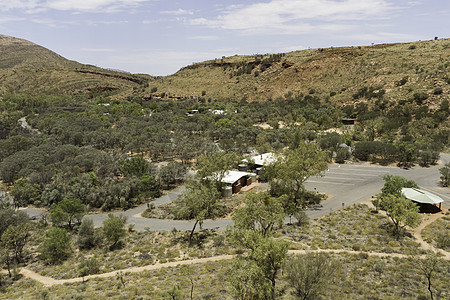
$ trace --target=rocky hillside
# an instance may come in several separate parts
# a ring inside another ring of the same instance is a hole
[[[113,90],[124,90],[136,87],[146,83],[147,78],[130,74],[101,69],[93,66],[85,65],[72,61],[68,60],[53,52],[45,48],[25,40],[2,35],[0,35],[0,93],[10,92],[29,93],[50,93],[54,94],[69,93],[89,92]]]
[[[137,75],[98,68],[68,60],[45,48],[24,40],[0,35],[0,93],[10,92],[31,93],[50,93],[54,94],[69,93],[113,91],[114,98],[137,97],[147,99],[165,99],[198,98],[205,100],[246,101],[266,101],[272,99],[285,99],[308,96],[326,105],[356,104],[360,102],[371,103],[380,99],[387,102],[409,101],[418,105],[426,105],[433,109],[444,100],[449,100],[450,71],[450,39],[444,39],[397,44],[385,44],[369,46],[317,49],[312,49],[281,54],[273,54],[225,57],[187,66],[170,76],[154,78],[148,75]]]
[[[375,99],[382,93],[384,98],[391,101],[408,100],[416,100],[424,104],[436,104],[448,98],[450,79],[449,71],[450,65],[450,39],[398,44],[386,44],[363,47],[354,47],[315,49],[272,55],[232,56],[187,66],[171,76],[158,78],[150,83],[144,94],[145,97],[201,97],[205,98],[259,101],[265,101],[269,99],[295,97],[299,95],[317,97],[324,103],[340,104]]]

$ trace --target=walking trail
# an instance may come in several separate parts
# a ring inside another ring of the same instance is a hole
[[[40,283],[47,287],[64,284],[83,282],[90,279],[114,277],[119,273],[137,273],[145,271],[157,270],[162,268],[182,266],[182,265],[203,264],[209,262],[231,259],[237,255],[223,255],[210,257],[164,263],[160,263],[139,267],[135,267],[117,270],[111,272],[68,279],[56,279],[39,274],[26,268],[21,268],[20,273],[24,276]],[[437,249],[422,239],[421,232],[427,225],[444,216],[443,212],[429,216],[420,226],[411,231],[412,233],[421,247],[426,250],[430,250],[443,254],[442,259],[449,261],[450,259],[450,253],[441,249]],[[369,252],[340,249],[318,249],[316,250],[289,250],[288,254],[298,254],[317,253],[321,252],[328,253],[340,253],[359,254],[364,253],[370,256],[383,257],[388,257],[407,258],[409,255],[397,253],[387,253]]]

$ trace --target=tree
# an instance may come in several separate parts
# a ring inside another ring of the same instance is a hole
[[[339,145],[342,141],[342,138],[338,133],[334,132],[329,132],[324,135],[320,136],[318,142],[321,149],[326,150],[337,151],[339,147]]]
[[[263,236],[269,236],[273,230],[282,225],[286,215],[282,206],[282,203],[279,198],[270,197],[267,192],[253,193],[254,192],[246,194],[245,206],[237,209],[233,215],[234,227],[237,229],[241,229],[257,231]]]
[[[193,266],[185,265],[181,267],[181,274],[187,276],[191,286],[190,291],[190,299],[193,300],[194,285],[195,283],[196,278],[195,274],[195,270]]]
[[[10,225],[6,230],[1,236],[1,245],[6,249],[12,253],[15,261],[17,263],[21,262],[23,254],[23,249],[30,235],[31,227],[30,223],[22,223],[18,225]]]
[[[141,177],[144,175],[149,174],[150,169],[150,165],[149,162],[142,157],[140,156],[136,156],[131,158],[130,158],[122,162],[122,172],[123,172],[125,176],[134,176]]]
[[[345,159],[346,161],[350,156],[349,150],[345,147],[340,147],[337,151],[335,161],[338,163],[345,163]]]
[[[187,170],[185,165],[177,162],[171,162],[167,165],[162,167],[159,172],[159,176],[164,183],[166,184],[167,188],[172,184],[177,183],[175,182],[183,180]]]
[[[413,163],[416,157],[416,146],[412,143],[404,142],[402,142],[394,145],[397,147],[398,161],[399,161],[398,166],[400,166],[404,168],[410,168]]]
[[[403,196],[397,196],[393,194],[388,194],[381,198],[381,207],[392,221],[394,225],[394,236],[399,239],[402,230],[405,226],[409,226],[413,227],[417,226],[420,222],[421,218],[419,212],[419,207],[415,203],[408,199]]]
[[[443,167],[439,169],[439,170],[441,174],[441,178],[440,176],[442,186],[444,187],[448,187],[450,184],[450,163],[448,163]]]
[[[175,217],[179,219],[194,219],[195,221],[194,225],[189,237],[189,241],[191,242],[197,224],[203,225],[202,224],[205,219],[215,219],[220,213],[220,206],[218,202],[220,198],[220,193],[214,185],[206,183],[202,184],[192,181],[187,184],[187,188],[181,197],[175,200],[176,208],[174,212]]]
[[[276,291],[276,281],[279,270],[280,271],[286,257],[289,244],[287,241],[274,239],[273,237],[263,237],[258,233],[243,230],[241,237],[245,237],[245,240],[240,240],[240,245],[246,246],[249,254],[245,257],[239,257],[234,259],[230,271],[230,276],[228,279],[238,299],[275,299]]]
[[[1,244],[0,251],[0,265],[3,269],[4,266],[6,266],[8,273],[9,278],[13,277],[12,276],[11,270],[12,260],[11,251],[2,245]]]
[[[9,204],[1,202],[0,203],[0,237],[9,226],[14,225],[16,226],[20,224],[25,223],[29,221],[29,217],[28,214],[22,211],[15,210],[11,208]]]
[[[281,268],[286,258],[289,242],[281,240],[277,240],[273,238],[264,238],[254,250],[249,255],[249,259],[254,260],[259,268],[260,268],[265,279],[270,282],[270,292],[269,299],[275,299],[276,285],[276,281],[277,275]]]
[[[240,299],[275,299],[276,277],[286,257],[289,242],[275,239],[271,236],[276,226],[280,226],[283,222],[285,214],[280,199],[272,198],[266,193],[250,193],[247,197],[245,206],[239,209],[234,213],[233,218],[235,222],[234,227],[230,229],[228,235],[231,242],[238,246],[246,248],[248,254],[245,263],[237,261],[236,264],[243,264],[249,267],[249,273],[236,271],[236,276],[241,277],[247,281],[240,283],[233,279],[229,279],[234,289]]]
[[[427,280],[427,288],[430,294],[431,300],[434,299],[432,287],[432,280],[438,268],[442,261],[436,253],[427,254],[424,258],[417,257],[416,251],[413,251],[410,255],[411,262],[419,272],[425,276]]]
[[[402,188],[419,188],[419,186],[413,181],[403,177],[394,175],[384,175],[382,179],[386,182],[385,183],[383,187],[379,196],[381,198],[389,194],[397,196],[401,196],[402,194]]]
[[[106,238],[112,245],[109,247],[113,249],[117,244],[121,238],[123,238],[126,234],[124,226],[125,226],[125,222],[124,218],[110,214],[108,214],[108,218],[103,221],[103,231]]]
[[[59,226],[66,222],[68,223],[69,228],[73,228],[73,223],[76,219],[78,223],[80,222],[85,213],[85,207],[80,199],[74,198],[66,198],[60,202],[50,210],[50,220],[54,223]]]
[[[229,169],[233,168],[240,160],[240,156],[236,153],[231,151],[229,152],[216,152],[208,154],[205,154],[199,157],[197,163],[197,169],[196,178],[202,183],[208,182],[212,182],[216,185],[217,189],[221,189],[221,180]]]
[[[92,218],[84,218],[79,228],[78,233],[77,244],[80,250],[81,249],[89,249],[94,248],[97,242],[97,237],[96,237]]]
[[[33,203],[40,198],[41,192],[40,186],[37,184],[30,184],[28,177],[22,177],[15,181],[14,188],[11,192],[11,196],[13,197],[14,201],[14,205],[16,208],[20,207],[24,207],[28,205]]]
[[[265,280],[261,270],[254,261],[245,258],[237,257],[232,260],[227,279],[235,298],[242,300],[255,299],[266,299],[265,295],[270,295],[270,283]]]
[[[282,193],[286,193],[297,206],[301,206],[301,197],[304,190],[304,186],[303,183],[311,176],[320,174],[327,168],[327,157],[326,153],[318,149],[317,145],[313,144],[306,144],[302,143],[297,149],[288,152],[283,156],[279,156],[277,160],[266,167],[265,173],[270,182],[272,191],[275,185],[283,191]]]
[[[64,229],[57,227],[52,227],[46,231],[44,239],[40,247],[41,258],[46,261],[50,264],[56,264],[62,262],[70,256],[72,252],[70,241],[70,237]]]
[[[295,255],[288,258],[283,270],[290,287],[293,289],[292,294],[298,299],[308,300],[309,299],[318,299],[331,279],[337,268],[337,263],[328,256],[330,255],[323,253],[309,253],[305,255]]]

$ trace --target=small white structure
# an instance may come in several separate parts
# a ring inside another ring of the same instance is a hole
[[[414,188],[402,188],[402,192],[406,198],[419,203],[434,204],[439,204],[439,208],[440,207],[442,202],[444,202],[444,200],[440,197],[436,195],[426,191],[420,189]]]
[[[242,186],[243,187],[251,184],[256,181],[256,174],[247,172],[237,171],[227,171],[224,175],[224,176],[221,180],[222,183],[226,184],[227,187],[223,188],[229,191],[229,187],[231,187],[232,194],[237,193],[241,190]]]
[[[276,154],[274,153],[262,153],[264,154],[255,155],[248,159],[244,159],[243,162],[250,163],[254,165],[257,168],[261,167],[266,166],[277,160]]]

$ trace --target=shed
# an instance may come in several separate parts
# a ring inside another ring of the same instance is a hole
[[[274,153],[264,153],[262,154],[256,155],[251,157],[248,159],[244,159],[243,162],[247,163],[252,164],[254,168],[260,168],[264,166],[266,166],[277,160],[276,154]]]
[[[238,193],[241,189],[243,187],[252,184],[253,181],[256,180],[256,174],[247,172],[237,171],[227,171],[224,175],[224,176],[221,180],[221,182],[225,184],[229,187],[231,186],[232,188],[232,193]]]
[[[434,205],[439,204],[439,208],[441,208],[441,203],[445,201],[440,197],[432,193],[428,192],[427,191],[415,188],[402,188],[402,192],[403,194],[406,198],[418,203],[425,204],[432,204]]]

